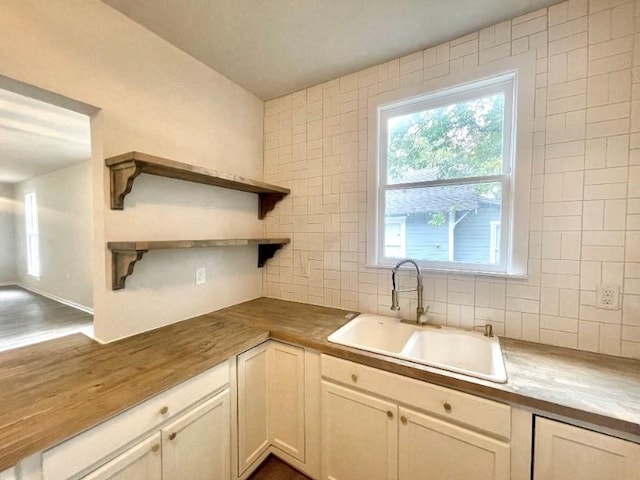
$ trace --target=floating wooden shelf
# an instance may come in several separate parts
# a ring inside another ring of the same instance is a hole
[[[138,152],[131,152],[106,159],[105,164],[110,170],[111,209],[120,210],[124,209],[124,199],[131,190],[136,177],[143,173],[182,180],[219,187],[258,194],[259,204],[258,218],[263,219],[268,212],[272,210],[277,203],[290,193],[289,189],[264,183],[234,175],[224,173],[145,154]]]
[[[291,241],[287,238],[268,239],[263,238],[259,239],[215,239],[193,240],[147,241],[113,242],[108,242],[107,247],[112,253],[112,290],[124,289],[126,278],[133,273],[135,263],[141,259],[143,255],[150,250],[165,249],[184,249],[254,245],[258,245],[258,267],[263,267],[266,262],[274,256],[275,252]]]

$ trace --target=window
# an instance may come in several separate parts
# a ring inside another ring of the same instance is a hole
[[[385,216],[385,241],[384,245],[385,251],[385,256],[401,258],[405,256],[406,247],[406,217],[402,216]]]
[[[429,268],[483,272],[511,273],[511,237],[514,206],[514,145],[516,72],[492,77],[434,93],[403,99],[377,106],[378,126],[378,156],[377,215],[376,224],[377,246],[375,264],[393,265],[400,257],[410,257]]]
[[[38,217],[36,193],[33,192],[25,194],[25,209],[26,231],[27,265],[27,271],[29,275],[39,277],[40,273],[39,235],[38,222]]]

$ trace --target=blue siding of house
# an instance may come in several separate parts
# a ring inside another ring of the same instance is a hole
[[[454,256],[455,261],[474,263],[488,263],[489,259],[490,239],[490,221],[500,221],[500,206],[488,204],[483,204],[477,211],[470,211],[456,226],[454,232],[455,245]],[[434,227],[428,224],[426,215],[416,214],[408,217],[406,223],[406,257],[431,261],[448,261],[448,223],[438,227]],[[455,213],[458,220],[468,212],[460,211]]]
[[[412,215],[407,219],[406,226],[406,257],[411,258],[433,261],[448,261],[448,224],[437,227],[432,226],[427,223],[426,215],[419,214],[417,215]]]
[[[455,261],[474,263],[488,263],[490,251],[490,221],[500,221],[500,207],[495,205],[485,204],[476,211],[472,211],[458,223],[454,231],[454,235],[456,248],[454,254]],[[456,212],[457,219],[467,212]]]

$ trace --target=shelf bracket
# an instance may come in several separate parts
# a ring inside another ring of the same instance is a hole
[[[127,161],[110,167],[111,208],[115,210],[124,210],[124,199],[127,194],[130,193],[133,185],[134,179],[142,173],[142,167],[134,161]]]
[[[281,243],[276,243],[274,244],[262,244],[258,245],[258,267],[261,268],[266,264],[266,262],[274,256],[276,252],[285,245]]]
[[[258,219],[264,219],[267,213],[274,209],[277,203],[284,198],[285,194],[275,193],[259,193],[259,208]]]
[[[125,288],[125,281],[127,277],[133,273],[134,267],[136,262],[139,261],[147,250],[135,250],[131,251],[112,251],[112,290],[117,290]]]

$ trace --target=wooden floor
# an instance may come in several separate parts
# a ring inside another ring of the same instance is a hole
[[[17,286],[0,286],[0,351],[8,350],[22,346],[37,343],[67,335],[80,332],[92,335],[93,321],[93,316],[87,313],[34,293]]]
[[[294,469],[271,454],[254,473],[250,476],[248,480],[311,480],[310,478]]]

